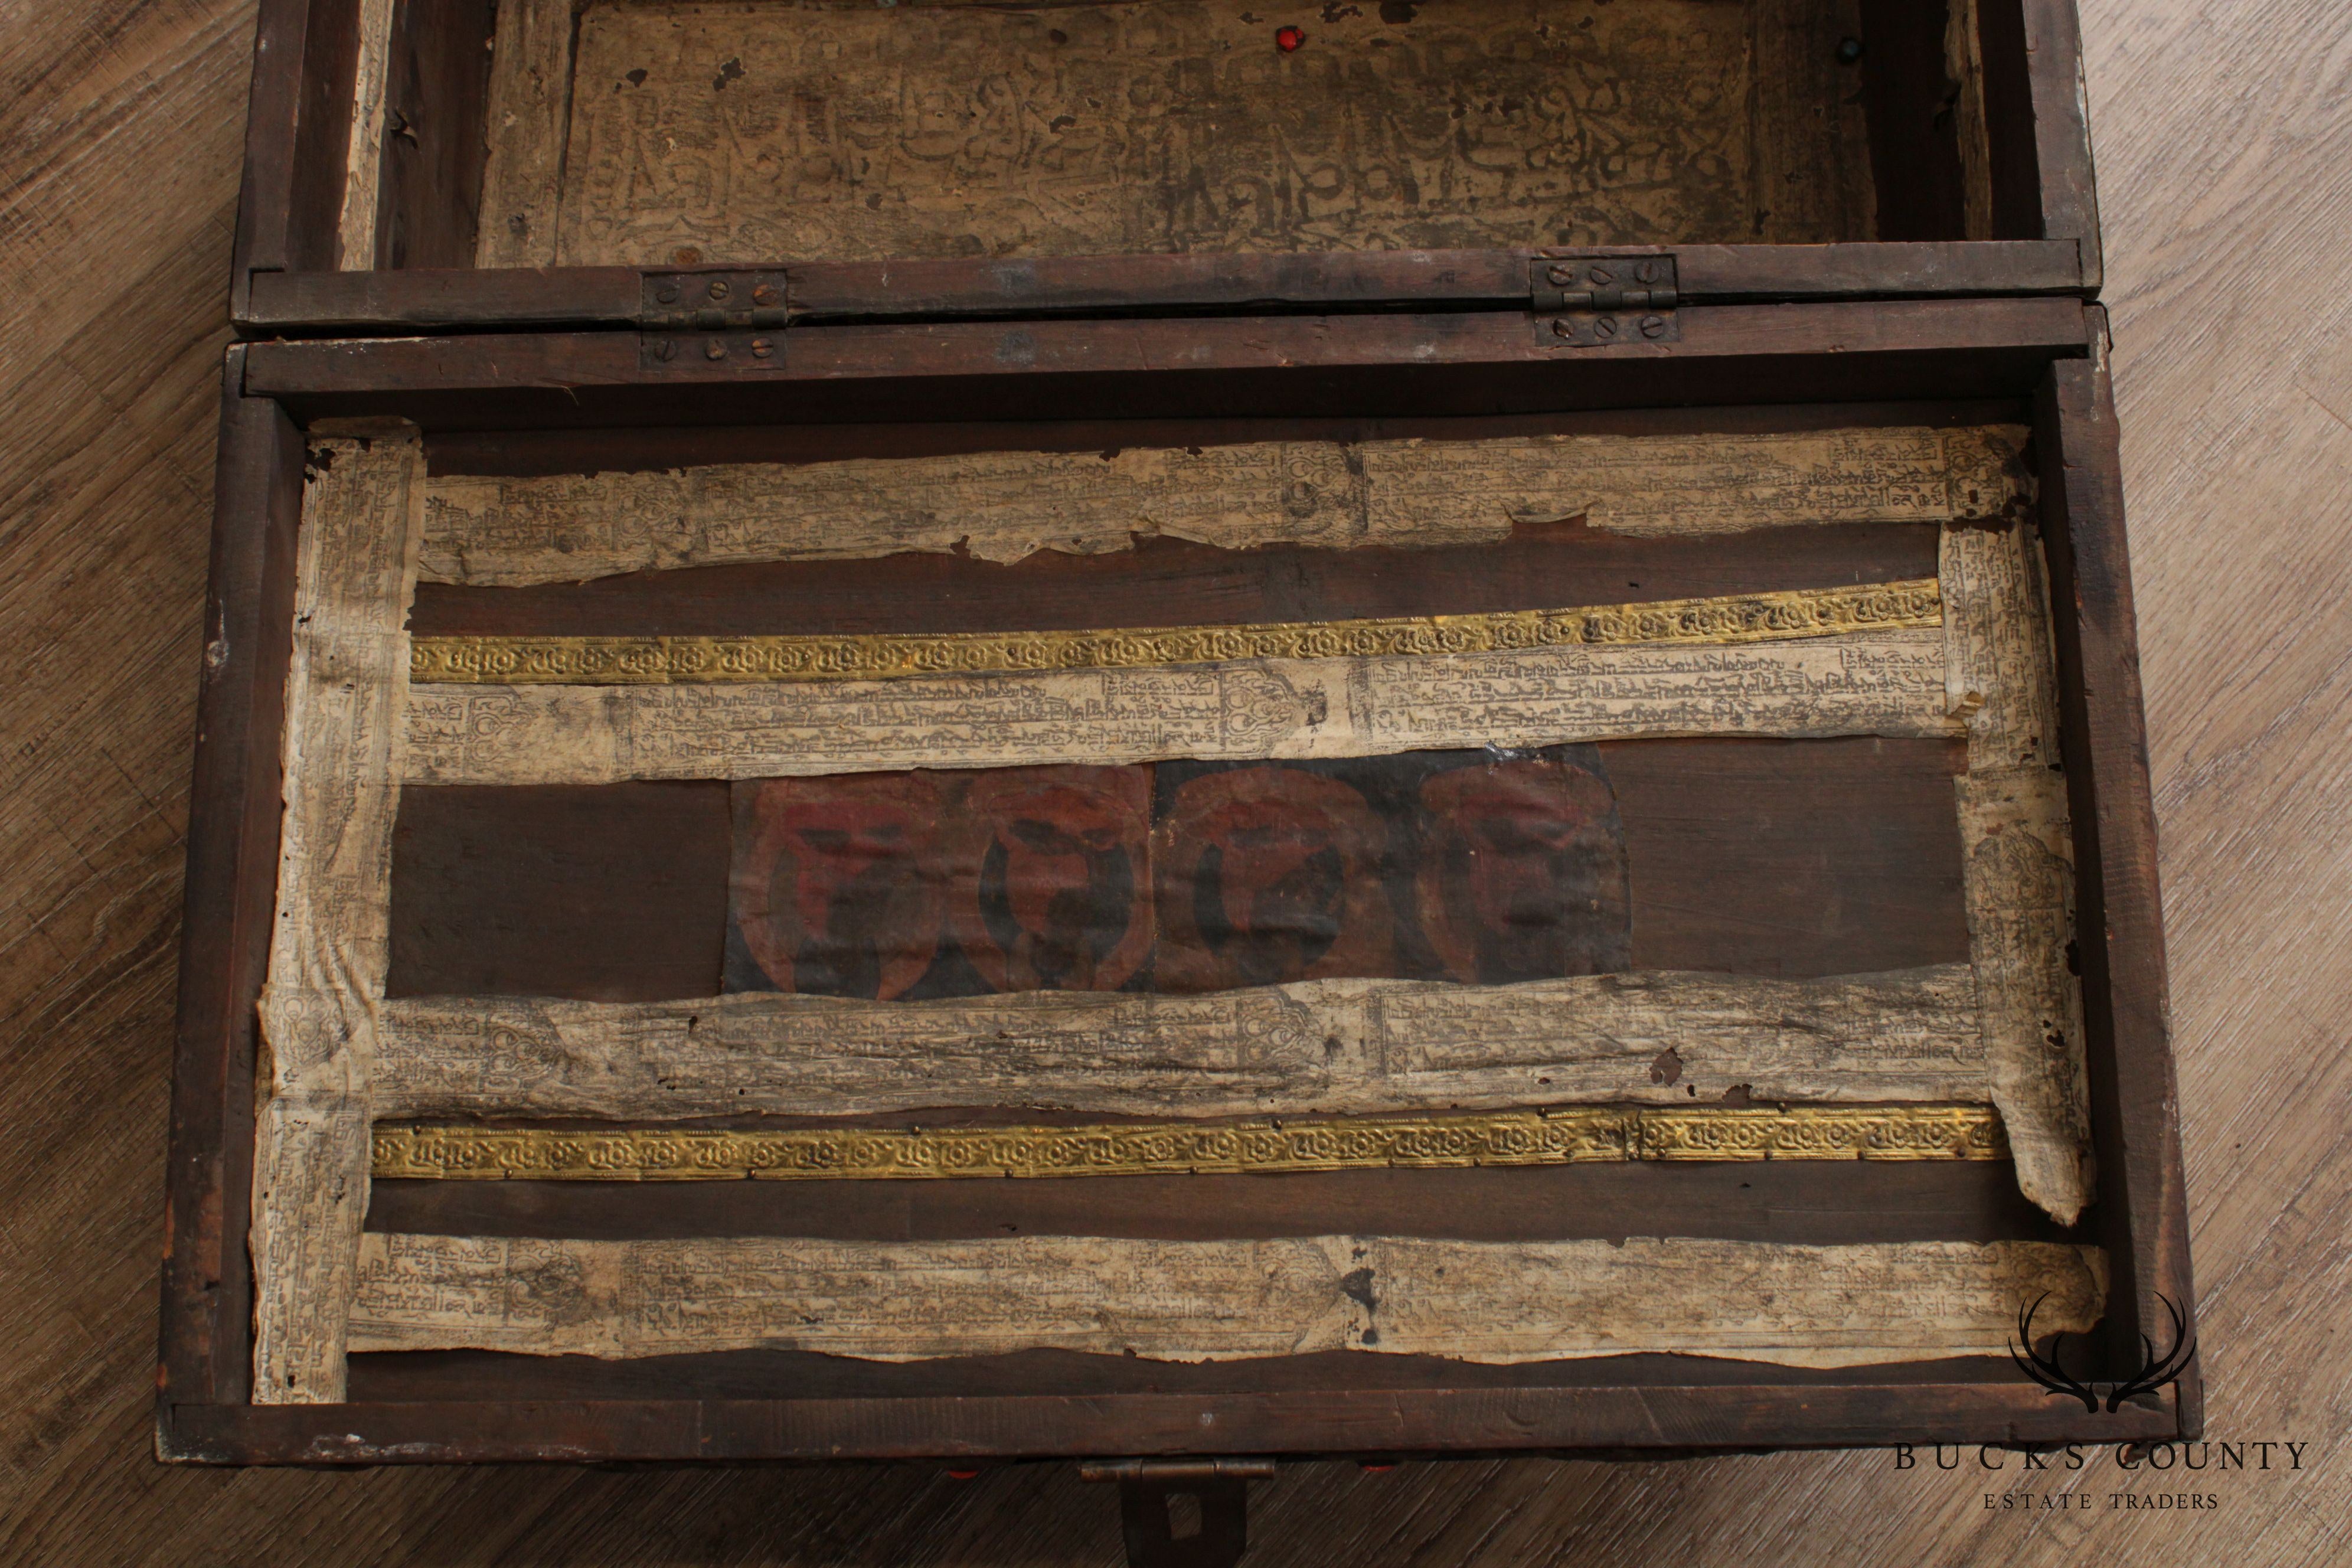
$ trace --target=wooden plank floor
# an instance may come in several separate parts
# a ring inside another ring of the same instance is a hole
[[[2352,1551],[2352,1067],[2344,1007],[2352,981],[2352,27],[2339,0],[2084,0],[2090,89],[2100,163],[2166,889],[2212,1437],[2293,1444],[2263,1471],[2126,1471],[2104,1449],[2075,1472],[1898,1470],[1885,1452],[1740,1457],[1677,1463],[1461,1462],[1362,1475],[1352,1467],[1297,1466],[1255,1491],[1251,1563],[2327,1563]],[[14,651],[0,695],[0,1064],[10,1134],[0,1145],[0,1562],[33,1563],[1115,1563],[1116,1500],[1060,1466],[1016,1468],[963,1483],[915,1468],[608,1471],[555,1468],[208,1472],[156,1466],[149,1429],[169,1027],[225,286],[252,17],[246,0],[12,0],[0,30],[0,647]],[[2091,1507],[1989,1510],[1985,1496],[2022,1481]],[[2121,1491],[2174,1507],[2119,1510]]]

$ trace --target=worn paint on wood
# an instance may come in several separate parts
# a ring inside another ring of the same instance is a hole
[[[1559,754],[1494,762],[1482,753],[1420,752],[1305,767],[1278,765],[1136,767],[1047,766],[969,774],[929,770],[739,783],[726,990],[772,990],[889,1000],[1042,989],[1201,992],[1349,976],[1496,983],[1622,970],[1629,966],[1631,914],[1623,831],[1596,752],[1570,748]]]

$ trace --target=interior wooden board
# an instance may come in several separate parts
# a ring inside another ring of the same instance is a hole
[[[571,39],[536,16],[537,0],[500,7],[502,59],[492,81],[479,263],[657,266],[751,261],[1460,248],[1649,243],[1830,242],[1874,237],[1871,146],[1858,62],[1840,51],[1861,29],[1859,0],[1460,0],[1270,12],[1230,0],[1150,0],[1025,6],[591,0]],[[568,95],[548,80],[568,66]]]
[[[769,913],[759,946],[775,963],[773,879],[788,867],[827,889],[801,919],[781,979],[760,965],[728,915],[729,785],[697,782],[409,788],[403,795],[392,878],[387,996],[503,995],[636,1002],[719,994],[724,954],[740,979],[727,990],[804,989],[865,997],[977,994],[1038,988],[1037,959],[1009,967],[990,926],[1075,920],[1087,973],[1048,963],[1054,988],[1199,991],[1223,966],[1204,964],[1197,909],[1244,910],[1222,948],[1270,967],[1226,984],[1292,983],[1352,973],[1427,980],[1552,978],[1590,971],[1563,962],[1601,934],[1559,853],[1580,841],[1569,822],[1506,785],[1570,770],[1538,760],[1424,752],[1295,768],[1200,766],[874,774],[733,785],[738,800],[798,803],[811,832],[836,846],[805,868],[769,836],[746,838],[742,885]],[[1597,942],[1598,969],[1688,970],[1796,979],[1966,962],[1952,777],[1963,764],[1958,742],[1853,738],[1830,741],[1644,741],[1570,749],[1608,794],[1601,840],[1622,887],[1610,907],[1632,940]],[[1171,809],[1187,782],[1238,774],[1260,782],[1260,800],[1303,794],[1284,857],[1190,854]],[[1088,834],[1092,819],[1059,822],[1131,774],[1144,802],[1137,832]],[[1466,816],[1495,830],[1466,857],[1444,820],[1465,826],[1458,793],[1429,810],[1430,783],[1464,775],[1498,788]],[[1011,833],[963,826],[974,786],[1018,808]],[[1150,818],[1163,824],[1166,887],[1156,891]],[[1443,870],[1450,862],[1499,890],[1483,900]],[[1163,978],[1151,963],[1154,929],[1177,950]],[[824,797],[855,814],[856,835],[814,808]],[[1061,950],[1041,933],[1011,936],[1013,952]],[[1504,919],[1490,934],[1476,913],[1488,901]],[[1514,871],[1530,886],[1517,898],[1498,894]],[[966,957],[967,943],[982,950],[993,983]],[[1352,916],[1375,929],[1339,941]]]
[[[2097,1321],[2107,1278],[2099,1256],[2017,1236],[1820,1243],[1718,1237],[1689,1204],[1658,1254],[1691,1327],[1654,1333],[1636,1308],[1658,1293],[1604,1242],[1453,1243],[1364,1211],[1348,1229],[1187,1239],[1027,1227],[1014,1250],[942,1240],[921,1278],[952,1287],[923,1330],[845,1307],[813,1339],[781,1304],[818,1290],[854,1305],[913,1258],[909,1241],[846,1238],[819,1280],[802,1236],[716,1237],[693,1267],[747,1302],[731,1327],[648,1337],[634,1328],[670,1239],[366,1230],[372,1178],[607,1180],[625,1163],[630,1179],[951,1179],[983,1173],[1084,1177],[1739,1162],[1995,1161],[2063,1231],[2091,1197],[2069,980],[2064,808],[2042,763],[2055,723],[2034,500],[2013,426],[1656,436],[1599,447],[1507,440],[1351,448],[1233,447],[1207,540],[1143,542],[1134,481],[1086,492],[1111,532],[1076,553],[1034,511],[1066,494],[1055,454],[1011,451],[979,490],[908,457],[856,472],[857,504],[1044,549],[909,551],[895,525],[849,553],[795,559],[825,524],[784,506],[747,559],[445,584],[418,624],[427,537],[461,566],[493,526],[527,565],[593,498],[635,514],[639,476],[600,473],[542,495],[472,486],[454,508],[411,425],[314,431],[305,492],[278,933],[260,1011],[271,1079],[256,1159],[258,1402],[337,1400],[350,1352],[483,1351],[627,1358],[777,1349],[881,1361],[1062,1351],[1183,1362],[1349,1350],[1482,1363],[1671,1351],[1821,1366],[1989,1352],[2009,1333],[2019,1289],[2066,1275],[2076,1329]],[[1228,515],[1299,462],[1377,457],[1399,544],[1333,541],[1313,505]],[[1740,910],[1765,942],[1692,921],[1682,905],[1727,899],[1724,876],[1676,891],[1676,855],[1790,884]],[[1526,1326],[1510,1293],[1551,1289],[1564,1269],[1586,1276],[1609,1332]],[[484,1316],[526,1272],[588,1280],[558,1333],[530,1313]],[[983,628],[898,577],[924,562],[994,600]],[[733,510],[809,477],[746,468],[685,498]],[[1892,954],[1838,937],[1844,906],[1871,903],[1916,943]],[[1352,1314],[1419,1293],[1433,1303],[1424,1327]],[[1359,1247],[1388,1248],[1379,1291],[1342,1267]],[[872,1120],[946,1108],[982,1118],[959,1129]],[[1737,1304],[1772,1271],[1776,1314],[1748,1323]],[[1157,585],[1122,599],[1085,584],[1150,569]],[[1181,1275],[1212,1287],[1171,1317],[1162,1285]],[[1498,1313],[1454,1294],[1490,1264]],[[560,937],[535,905],[562,906],[597,939]],[[1225,689],[1286,693],[1265,713],[1226,703]],[[1558,459],[1605,451],[1622,460],[1602,476]],[[625,934],[644,918],[668,928],[660,952]],[[1282,1302],[1252,1306],[1279,1252]],[[1468,494],[1468,538],[1437,525]],[[1125,604],[1142,624],[1088,622]]]

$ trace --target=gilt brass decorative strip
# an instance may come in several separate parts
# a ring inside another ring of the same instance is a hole
[[[2006,1159],[2008,1142],[1990,1107],[1952,1104],[1885,1106],[1582,1108],[1455,1115],[1219,1123],[1176,1122],[898,1130],[870,1127],[776,1130],[575,1129],[381,1124],[373,1130],[373,1169],[376,1179],[521,1179],[578,1181],[659,1181],[752,1179],[913,1179],[1309,1172],[1391,1167],[1515,1166],[1628,1161],[1892,1160]]]
[[[1627,1157],[1641,1160],[1717,1162],[1770,1160],[2004,1160],[2011,1152],[1999,1113],[1988,1105],[1946,1105],[1762,1107],[1697,1106],[1629,1111],[1632,1149]]]
[[[906,635],[624,637],[453,636],[415,637],[410,679],[415,684],[580,685],[877,680],[927,676],[1146,668],[1269,658],[1303,659],[1464,654],[1560,647],[1640,644],[1730,644],[1808,638],[1853,632],[1939,626],[1943,620],[1938,582],[1922,579],[1862,585],[1563,609],[1220,626]]]

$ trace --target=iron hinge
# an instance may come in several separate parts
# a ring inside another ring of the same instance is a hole
[[[1115,1481],[1119,1483],[1123,1537],[1129,1568],[1233,1568],[1246,1548],[1247,1481],[1272,1478],[1273,1460],[1219,1458],[1126,1459],[1082,1465],[1081,1477],[1088,1481]]]
[[[774,367],[782,362],[782,336],[789,321],[788,279],[783,269],[728,269],[642,273],[638,324],[641,329],[642,360],[650,365],[698,361],[737,363],[743,368]]]
[[[1536,257],[1530,260],[1531,307],[1538,342],[1556,348],[1593,348],[1622,342],[1655,342],[1679,340],[1677,268],[1673,255],[1566,255]]]

